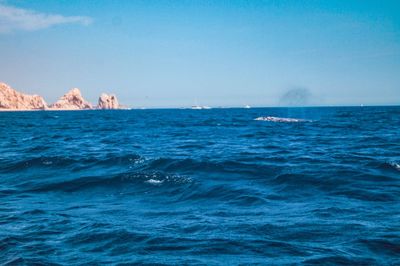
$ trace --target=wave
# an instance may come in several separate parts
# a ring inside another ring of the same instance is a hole
[[[9,160],[5,159],[0,161],[0,172],[4,171],[5,172],[9,173],[13,171],[31,170],[35,168],[52,167],[50,168],[62,169],[71,166],[76,166],[74,167],[83,166],[87,167],[90,166],[111,166],[127,164],[138,163],[144,160],[141,156],[135,154],[131,154],[119,156],[114,154],[107,154],[100,157],[82,157],[74,156],[76,157],[54,156],[44,156],[27,158],[17,161],[15,159]]]
[[[188,177],[183,176],[166,174],[161,172],[127,172],[113,175],[95,176],[86,176],[65,181],[49,180],[47,183],[43,182],[38,184],[32,185],[33,187],[27,189],[25,192],[51,192],[55,191],[72,192],[102,188],[107,190],[119,188],[130,188],[137,189],[146,184],[151,185],[165,185],[169,184],[173,187],[178,185],[191,184],[192,180]],[[137,185],[134,187],[131,185]]]
[[[150,179],[146,181],[145,182],[147,183],[157,185],[161,184],[165,181],[163,180],[154,179]]]
[[[286,123],[290,123],[307,122],[312,122],[312,120],[303,119],[291,118],[277,117],[271,116],[267,116],[265,117],[258,117],[253,120],[258,121],[266,121],[271,122]]]
[[[332,256],[321,256],[318,258],[304,260],[304,264],[309,265],[376,265],[377,261],[375,259],[367,258],[359,258],[352,256],[342,256],[334,255]]]
[[[387,164],[393,169],[399,171],[400,171],[400,163],[394,162],[388,162]]]
[[[398,131],[400,107],[379,113],[370,108],[353,108],[233,109],[216,109],[204,113],[176,110],[134,110],[122,113],[64,112],[55,114],[60,118],[46,118],[47,113],[33,113],[1,114],[0,120],[5,126],[0,144],[0,232],[0,264],[123,264],[232,264],[314,264],[399,265],[399,238],[397,233],[400,172],[399,139]]]
[[[264,165],[256,162],[261,159],[261,157],[255,159],[250,162],[245,162],[245,160],[223,160],[219,161],[207,160],[182,159],[168,158],[159,158],[151,161],[141,169],[146,170],[153,170],[176,173],[185,173],[189,174],[193,173],[224,174],[239,174],[248,177],[265,177],[265,175],[273,175],[277,170],[277,166],[271,165]],[[270,160],[277,160],[275,158]]]
[[[375,161],[370,162],[365,165],[370,171],[376,173],[380,173],[382,180],[393,179],[393,176],[398,178],[396,178],[397,180],[400,176],[398,175],[400,171],[400,163],[399,163],[395,161],[388,161],[384,162],[377,160],[373,160]]]

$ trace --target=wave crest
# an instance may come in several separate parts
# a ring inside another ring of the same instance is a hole
[[[264,117],[258,117],[253,120],[260,121],[277,122],[289,123],[304,122],[311,122],[311,120],[302,119],[292,118],[277,117],[271,116],[268,116]]]

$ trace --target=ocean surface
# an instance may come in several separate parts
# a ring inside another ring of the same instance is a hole
[[[250,109],[85,111],[67,112],[0,112],[0,265],[95,265],[100,264],[123,265],[135,264],[198,265],[400,265],[400,107],[336,107],[332,108],[254,108]],[[276,119],[254,119],[273,115]]]

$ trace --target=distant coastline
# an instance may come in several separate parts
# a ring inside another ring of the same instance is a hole
[[[68,111],[91,110],[129,110],[133,109],[119,103],[116,95],[103,93],[100,96],[96,105],[94,105],[83,98],[80,90],[76,88],[72,89],[62,96],[55,103],[47,104],[43,97],[38,95],[32,95],[23,93],[13,88],[6,83],[0,82],[0,112],[23,111]],[[146,109],[185,109],[198,110],[243,108],[247,109],[268,108],[320,108],[343,107],[360,107],[358,108],[369,107],[400,106],[399,104],[394,103],[385,105],[379,104],[370,104],[366,105],[362,104],[356,105],[358,104],[351,105],[347,104],[343,105],[318,105],[296,106],[284,106],[280,105],[264,106],[251,106],[247,105],[239,106],[204,106],[196,105],[192,106],[160,107],[140,107],[132,108],[137,110]]]
[[[102,93],[99,98],[96,106],[85,100],[82,95],[80,90],[78,88],[74,88],[69,91],[52,104],[47,104],[42,96],[25,94],[14,89],[6,83],[0,83],[0,111],[62,111],[85,110],[106,110],[129,109],[119,104],[117,97],[113,94]]]

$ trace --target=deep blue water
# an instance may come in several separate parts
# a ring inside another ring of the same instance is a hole
[[[400,265],[400,107],[342,107],[338,108],[274,108],[252,109],[92,111],[64,112],[0,112],[0,262],[11,265],[52,264],[68,265],[107,264],[185,264],[230,265],[243,264]],[[286,123],[253,120],[261,116],[300,118],[313,121]]]

